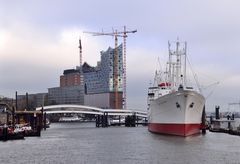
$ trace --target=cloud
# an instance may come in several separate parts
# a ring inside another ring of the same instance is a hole
[[[164,1],[154,0],[148,3],[145,0],[131,1],[124,0],[121,4],[110,0],[96,1],[91,0],[87,1],[70,0],[72,1],[38,1],[30,2],[24,0],[20,2],[14,1],[5,1],[0,3],[0,78],[0,94],[11,95],[17,90],[33,92],[39,92],[44,91],[49,87],[58,86],[59,81],[59,77],[64,69],[73,68],[79,64],[79,57],[78,40],[81,35],[83,50],[83,61],[87,61],[91,65],[95,66],[100,59],[100,50],[106,50],[109,46],[114,47],[114,39],[107,36],[102,36],[94,37],[89,34],[83,34],[83,31],[101,31],[101,29],[112,31],[111,27],[119,28],[125,25],[132,30],[136,28],[139,31],[133,35],[131,33],[127,39],[127,61],[128,103],[130,107],[141,107],[145,106],[147,88],[150,80],[153,80],[154,72],[159,67],[158,60],[158,56],[163,68],[166,61],[167,53],[167,41],[176,40],[177,37],[184,41],[188,41],[188,55],[201,85],[206,86],[218,81],[221,82],[215,89],[207,101],[212,111],[215,104],[225,105],[230,101],[239,99],[239,62],[240,58],[239,37],[240,21],[238,16],[240,13],[239,9],[240,2],[235,0],[210,0],[194,1],[188,0],[178,1],[174,0]]]
[[[9,36],[8,32],[5,31],[0,29],[0,37],[1,35],[0,40],[0,50],[4,49],[9,38]]]
[[[102,47],[101,42],[91,36],[87,37],[82,34],[83,28],[79,27],[71,27],[67,29],[61,29],[53,34],[48,31],[29,26],[25,26],[23,22],[23,26],[19,25],[17,29],[14,27],[7,29],[1,29],[2,38],[0,42],[1,47],[0,48],[0,76],[1,74],[0,90],[7,96],[11,96],[17,90],[21,90],[21,92],[46,92],[46,89],[50,87],[54,87],[59,85],[59,77],[62,73],[64,69],[75,68],[75,66],[79,65],[79,53],[78,44],[79,36],[81,35],[83,50],[83,60],[91,64],[95,65],[100,58],[100,47]]]

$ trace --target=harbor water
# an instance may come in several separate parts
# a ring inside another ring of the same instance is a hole
[[[240,140],[239,136],[233,136],[228,134],[207,132],[207,135],[197,135],[184,138],[175,136],[159,135],[148,132],[147,127],[140,126],[134,128],[118,127],[96,128],[94,123],[53,123],[50,128],[42,132],[42,137],[27,137],[23,140],[17,140],[2,142],[0,142],[1,153],[0,154],[0,163],[3,164],[53,164],[72,164],[76,163],[91,164],[129,164],[156,164],[160,163],[181,164],[193,164],[214,163],[219,164],[223,163],[236,164],[240,163]]]

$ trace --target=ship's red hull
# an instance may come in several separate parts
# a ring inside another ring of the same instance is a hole
[[[201,128],[201,124],[169,124],[153,123],[149,123],[148,126],[148,130],[151,132],[165,134],[175,135],[182,136],[187,136],[200,133]]]

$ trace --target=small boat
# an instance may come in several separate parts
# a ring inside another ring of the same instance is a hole
[[[32,133],[33,131],[32,127],[28,124],[16,124],[14,128],[14,133],[24,133],[26,135]]]
[[[84,120],[76,115],[73,116],[66,116],[60,117],[59,122],[77,122],[82,121]]]
[[[14,131],[14,127],[10,126],[9,126],[5,124],[4,126],[0,126],[0,140],[6,141],[7,140],[13,140],[20,139],[24,139],[24,135],[23,131],[19,132],[21,131],[18,132]]]
[[[117,118],[111,118],[110,120],[109,118],[109,123],[108,124],[112,126],[118,125],[122,125],[125,124],[125,118],[119,118],[121,119]]]

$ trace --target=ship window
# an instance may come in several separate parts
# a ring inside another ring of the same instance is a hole
[[[180,105],[177,101],[176,103],[176,107],[179,108],[180,108]]]
[[[148,93],[149,96],[154,96],[154,93]]]
[[[191,108],[193,108],[194,104],[193,102],[188,106]]]

